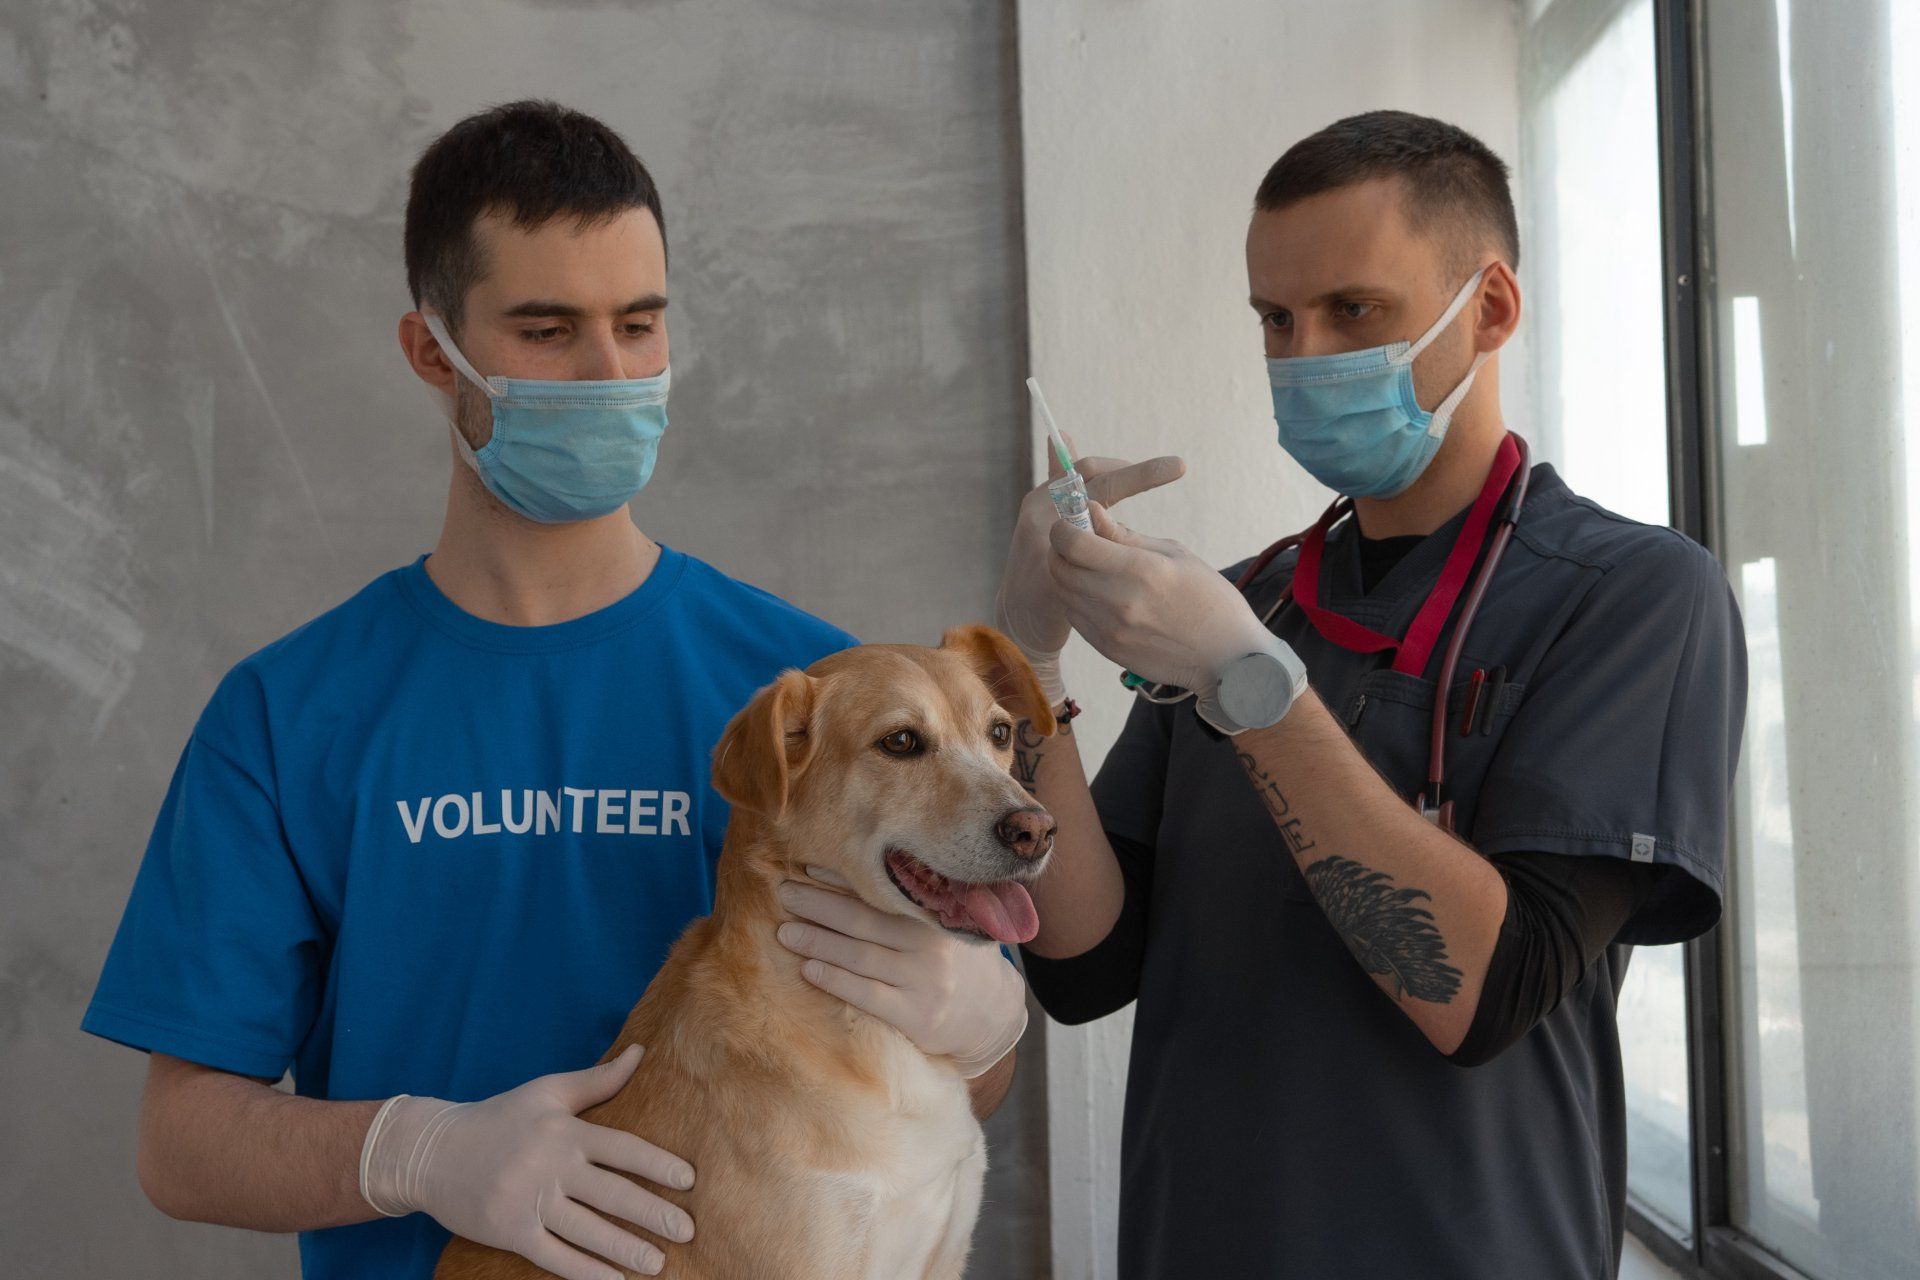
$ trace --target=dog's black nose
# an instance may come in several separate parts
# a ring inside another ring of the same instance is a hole
[[[1033,807],[1012,811],[1003,816],[996,825],[995,831],[1000,842],[1017,856],[1026,860],[1035,860],[1049,853],[1056,827],[1050,814],[1044,808]]]

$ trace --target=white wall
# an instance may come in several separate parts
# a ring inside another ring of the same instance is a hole
[[[1032,363],[1057,417],[1083,451],[1137,458],[1170,451],[1188,459],[1190,473],[1177,487],[1130,503],[1121,518],[1142,531],[1177,538],[1222,566],[1311,521],[1329,497],[1283,456],[1274,440],[1256,318],[1247,306],[1242,244],[1253,193],[1265,170],[1291,142],[1344,115],[1386,106],[1445,117],[1475,132],[1512,164],[1518,157],[1517,11],[1510,0],[1023,0],[1019,7],[1029,321]],[[1048,1026],[1054,1274],[1059,1280],[1091,1280],[1114,1275],[1119,1120],[1131,1011],[1082,1030]],[[1067,660],[1068,684],[1088,711],[1076,734],[1091,768],[1113,742],[1129,705],[1111,666],[1076,640]],[[1527,363],[1511,350],[1503,360],[1503,398],[1509,406],[1526,403],[1516,379]],[[1036,478],[1045,472],[1038,435],[1031,451]]]

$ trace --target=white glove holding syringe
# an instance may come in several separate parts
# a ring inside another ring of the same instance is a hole
[[[1067,628],[1080,633],[1099,653],[1122,667],[1122,684],[1159,704],[1198,698],[1201,717],[1222,733],[1274,722],[1270,719],[1236,720],[1220,700],[1221,679],[1230,664],[1265,655],[1297,694],[1306,676],[1297,654],[1270,632],[1234,584],[1179,542],[1140,535],[1113,519],[1103,493],[1090,494],[1078,475],[1036,381],[1027,381],[1055,453],[1047,494],[1058,516],[1046,530],[1053,558],[1046,564]],[[1268,668],[1260,668],[1237,701],[1257,715],[1268,707],[1275,677]],[[1062,696],[1056,649],[1051,674],[1056,687],[1047,690],[1056,700]],[[1174,464],[1176,477],[1185,467],[1176,459],[1156,459]],[[1003,630],[1007,587],[1002,585]]]
[[[1092,534],[1090,501],[1110,507],[1131,496],[1170,483],[1184,475],[1185,463],[1176,456],[1163,456],[1136,463],[1106,457],[1073,458],[1070,441],[1057,427],[1034,378],[1026,381],[1049,439],[1049,481],[1032,489],[1022,502],[996,603],[996,626],[1022,649],[1050,702],[1057,707],[1066,695],[1058,658],[1072,630],[1063,603],[1053,582],[1049,565],[1050,529],[1059,520]]]

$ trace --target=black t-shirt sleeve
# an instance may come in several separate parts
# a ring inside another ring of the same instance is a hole
[[[1090,791],[1104,829],[1150,847],[1157,841],[1164,803],[1172,735],[1172,717],[1176,714],[1194,715],[1191,703],[1155,704],[1136,697],[1122,731],[1090,783]]]
[[[1022,948],[1023,967],[1028,983],[1042,1007],[1056,1022],[1075,1026],[1111,1014],[1136,999],[1147,934],[1147,905],[1151,889],[1152,849],[1113,832],[1106,832],[1123,877],[1124,895],[1121,912],[1107,935],[1087,951],[1072,957],[1049,959]]]
[[[1122,874],[1124,895],[1121,913],[1106,937],[1087,951],[1072,957],[1049,959],[1022,948],[1023,967],[1035,997],[1052,1018],[1066,1024],[1082,1023],[1112,1013],[1136,998],[1145,950],[1155,844],[1159,830],[1171,735],[1170,708],[1136,699],[1126,724],[1091,783],[1092,798]]]
[[[1657,539],[1604,572],[1541,659],[1484,779],[1472,832],[1473,844],[1488,856],[1511,852],[1598,856],[1676,868],[1681,874],[1663,875],[1621,930],[1619,941],[1638,944],[1680,941],[1706,931],[1719,919],[1729,800],[1746,706],[1746,650],[1738,611],[1724,572],[1705,550],[1680,535],[1663,531]]]
[[[1639,864],[1603,857],[1528,853],[1497,855],[1490,860],[1508,886],[1508,904],[1469,1031],[1449,1060],[1464,1066],[1477,1066],[1492,1060],[1550,1014],[1575,987],[1632,916],[1656,892],[1659,880],[1680,873],[1674,868]]]

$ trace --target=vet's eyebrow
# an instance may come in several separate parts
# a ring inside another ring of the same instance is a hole
[[[1402,296],[1400,291],[1383,284],[1355,283],[1341,286],[1322,293],[1310,299],[1307,305],[1316,307],[1351,299],[1376,299],[1386,301],[1396,301]]]
[[[545,300],[527,300],[505,310],[501,314],[506,317],[524,317],[533,318],[554,317],[577,318],[583,317],[586,313],[584,309],[570,304]]]
[[[536,318],[556,317],[581,319],[589,314],[585,308],[553,300],[533,299],[516,304],[500,313],[505,317]],[[666,296],[658,293],[651,293],[634,298],[615,314],[621,315],[663,311],[669,305]]]
[[[1310,308],[1355,298],[1397,301],[1401,296],[1399,291],[1383,285],[1364,283],[1354,283],[1340,286],[1310,298],[1302,306]],[[1249,305],[1262,314],[1291,308],[1256,296],[1249,298]]]

